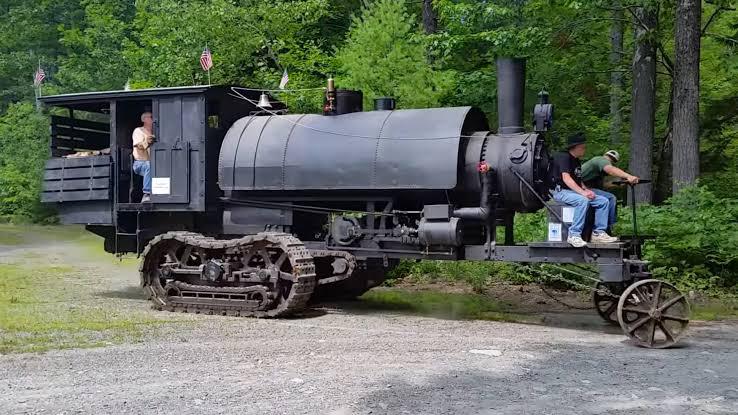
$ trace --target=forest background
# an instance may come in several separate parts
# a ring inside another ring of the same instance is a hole
[[[34,104],[33,75],[40,64],[47,75],[42,87],[43,95],[104,90],[205,84],[208,79],[198,60],[206,43],[213,53],[212,83],[275,89],[285,69],[289,72],[289,89],[322,86],[329,75],[335,77],[340,87],[362,89],[369,109],[373,97],[395,96],[400,108],[465,105],[479,106],[496,123],[496,56],[523,56],[528,58],[526,112],[530,112],[540,90],[548,91],[556,108],[556,124],[549,137],[552,148],[560,148],[569,134],[583,130],[589,139],[589,158],[613,147],[625,156],[620,165],[655,183],[639,189],[642,231],[659,237],[648,244],[647,257],[655,262],[656,274],[702,290],[738,288],[738,110],[738,15],[731,1],[655,0],[209,0],[5,0],[0,7],[0,152],[0,217],[12,221],[53,222],[53,212],[39,203],[40,176],[48,151],[48,115]],[[294,112],[318,112],[322,101],[320,93],[278,93]],[[519,217],[516,231],[520,240],[542,239],[544,213]],[[621,229],[627,229],[630,218],[623,208]]]

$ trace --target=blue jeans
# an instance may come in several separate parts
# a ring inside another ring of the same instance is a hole
[[[150,194],[151,190],[152,182],[150,168],[150,162],[141,160],[134,160],[133,167],[133,171],[137,174],[143,176],[143,193]]]
[[[608,199],[609,205],[608,226],[611,227],[617,222],[617,199],[615,195],[609,192],[595,188],[590,189],[596,194],[604,197]]]
[[[605,197],[597,196],[591,200],[573,191],[566,189],[553,193],[553,198],[558,202],[571,206],[575,208],[574,213],[573,221],[568,231],[569,236],[581,236],[585,222],[587,211],[589,206],[595,207],[595,212],[594,233],[606,232],[609,209],[609,202]]]

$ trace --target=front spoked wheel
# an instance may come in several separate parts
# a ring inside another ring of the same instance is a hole
[[[621,296],[617,308],[617,315],[619,323],[625,334],[633,340],[639,346],[650,348],[667,348],[673,346],[685,333],[689,323],[690,307],[685,295],[672,285],[663,281],[652,279],[640,281],[628,287]]]

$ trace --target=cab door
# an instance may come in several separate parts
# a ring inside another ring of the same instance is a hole
[[[156,143],[152,148],[151,154],[152,168],[152,193],[151,198],[153,203],[178,203],[189,204],[189,191],[190,143],[186,141],[179,141],[172,143]]]
[[[204,163],[201,163],[200,144],[204,138],[204,97],[200,95],[178,95],[161,97],[153,104],[154,125],[156,140],[151,149],[152,187],[151,201],[155,203],[176,204],[190,204],[199,200],[199,191],[193,199],[193,190],[197,191],[201,178]]]

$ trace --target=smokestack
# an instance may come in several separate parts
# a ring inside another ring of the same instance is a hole
[[[496,61],[497,75],[498,113],[498,134],[511,134],[524,132],[523,119],[525,88],[525,75],[526,61],[522,58],[499,58]]]

